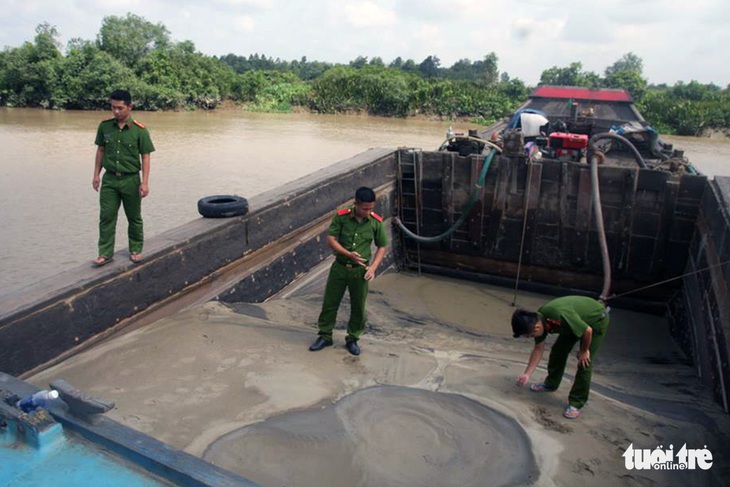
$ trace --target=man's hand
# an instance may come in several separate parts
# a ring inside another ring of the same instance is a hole
[[[577,355],[578,361],[579,366],[584,368],[589,366],[590,364],[590,351],[588,350],[584,351],[580,350],[579,351]]]
[[[149,189],[147,184],[146,183],[142,183],[139,188],[139,192],[141,197],[143,198],[147,196],[149,193]]]
[[[530,377],[528,374],[523,374],[518,376],[516,382],[518,386],[522,386],[526,385],[529,381]]]
[[[98,192],[99,191],[100,183],[100,176],[96,175],[93,179],[92,182],[92,186],[94,190]]]
[[[375,269],[371,267],[367,267],[366,274],[365,272],[364,279],[367,281],[373,280],[375,277]]]
[[[349,254],[349,258],[355,263],[359,265],[364,266],[365,264],[365,258],[361,257],[359,253],[355,251],[351,251]]]

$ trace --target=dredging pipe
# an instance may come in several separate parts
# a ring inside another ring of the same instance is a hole
[[[601,301],[605,301],[608,297],[611,285],[611,265],[608,250],[607,242],[600,198],[600,194],[598,174],[598,170],[599,158],[601,164],[605,163],[605,155],[601,152],[597,151],[590,155],[592,198],[597,230],[601,252],[602,263],[604,274],[603,287],[600,296]]]

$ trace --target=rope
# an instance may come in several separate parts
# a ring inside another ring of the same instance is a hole
[[[629,291],[623,293],[611,295],[603,300],[605,301],[641,291],[664,284],[681,279],[685,277],[689,276],[712,269],[724,266],[730,262],[730,260],[723,261],[724,262],[710,266],[705,267],[700,269],[658,282]]]
[[[529,166],[525,202],[525,206],[522,231],[516,278],[512,306],[516,306],[517,295],[521,271],[521,268],[526,230],[529,205],[529,201],[532,178],[533,161],[531,157],[529,160]]]

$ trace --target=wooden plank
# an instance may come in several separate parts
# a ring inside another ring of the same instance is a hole
[[[485,183],[481,187],[477,188],[476,200],[467,220],[469,240],[473,248],[482,254],[482,229],[483,225],[482,216],[484,205],[484,198],[486,181],[485,177]],[[485,157],[472,157],[471,172],[471,180],[472,188],[476,188],[479,181],[479,177],[484,166]]]
[[[509,182],[509,178],[511,171],[511,159],[501,155],[497,160],[497,169],[495,183],[494,197],[490,214],[488,231],[487,236],[487,244],[485,245],[486,255],[498,256],[501,252],[500,244],[502,243],[500,238],[500,228],[508,194]]]
[[[590,233],[592,218],[592,186],[591,182],[590,169],[581,168],[579,171],[579,183],[576,204],[576,211],[575,230],[573,246],[573,264],[580,268],[585,267],[587,263],[588,247],[590,240]]]
[[[531,163],[532,170],[528,172],[528,178],[525,191],[526,207],[526,222],[524,240],[524,245],[522,258],[524,263],[530,263],[533,254],[532,250],[534,243],[537,224],[537,212],[540,196],[543,165],[538,163]]]
[[[669,247],[667,244],[675,212],[679,190],[679,182],[675,180],[667,180],[664,190],[664,202],[661,214],[659,229],[656,238],[655,252],[652,261],[651,275],[653,279],[657,279],[671,277],[666,275],[666,262],[668,259],[667,252]]]
[[[442,202],[443,214],[441,232],[445,232],[455,222],[454,210],[455,212],[454,189],[454,169],[456,154],[449,152],[444,154],[444,160],[442,172]],[[443,241],[442,248],[447,249],[451,249],[451,237]]]
[[[621,212],[620,221],[621,235],[616,250],[616,255],[612,257],[612,266],[615,271],[619,271],[617,275],[623,275],[628,268],[628,262],[631,243],[631,223],[633,219],[633,215],[638,177],[638,169],[627,172],[623,192],[624,197]]]

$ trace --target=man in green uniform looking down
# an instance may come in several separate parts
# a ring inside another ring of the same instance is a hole
[[[364,331],[366,319],[365,308],[369,285],[384,257],[388,240],[381,217],[373,211],[376,197],[374,191],[367,187],[361,187],[356,190],[354,206],[338,210],[332,218],[327,234],[327,243],[336,256],[329,272],[321,311],[318,321],[318,339],[309,347],[309,351],[318,351],[333,344],[332,335],[338,311],[345,289],[349,290],[351,312],[347,327],[346,348],[353,355],[360,355],[360,346],[356,343]],[[371,261],[371,246],[374,242],[377,250]]]
[[[545,346],[545,339],[549,333],[559,334],[551,350],[548,365],[548,375],[543,383],[532,384],[530,388],[533,392],[549,392],[557,390],[562,379],[568,357],[576,342],[580,342],[578,354],[578,368],[573,385],[569,394],[569,401],[562,415],[569,419],[574,419],[578,417],[589,396],[593,364],[593,360],[605,337],[609,325],[608,308],[602,303],[590,297],[578,296],[565,296],[548,302],[535,312],[516,310],[512,317],[513,337],[533,337],[535,344],[524,373],[517,378],[518,385],[524,385],[528,383],[531,376],[541,359]]]
[[[141,200],[149,194],[150,155],[155,149],[152,143],[148,129],[140,122],[131,118],[132,104],[130,92],[124,90],[116,90],[109,96],[113,118],[101,122],[98,128],[95,141],[97,147],[92,185],[94,190],[99,192],[100,207],[98,257],[91,262],[96,266],[103,266],[113,259],[117,217],[120,204],[122,204],[128,221],[128,236],[130,260],[136,264],[142,260],[143,236],[143,223],[141,213]],[[102,167],[105,171],[102,179],[100,176]]]

